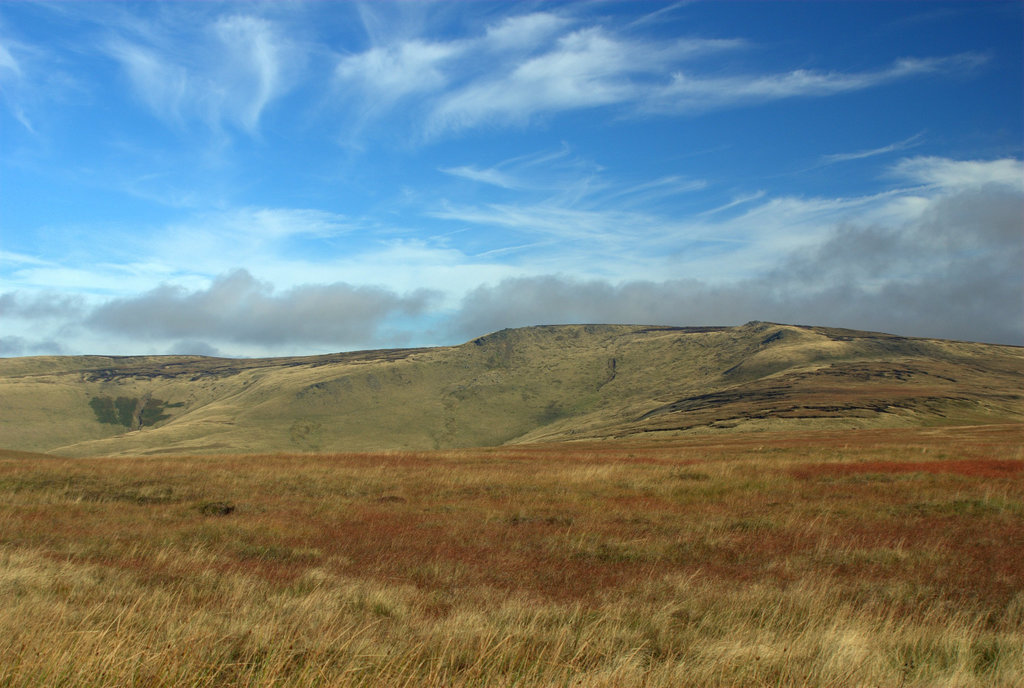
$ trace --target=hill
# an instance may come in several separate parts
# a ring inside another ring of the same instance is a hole
[[[0,359],[0,448],[81,456],[197,452],[412,450],[638,436],[654,438],[694,433],[796,428],[899,427],[1024,421],[1024,350],[1017,347],[914,338],[847,330],[754,322],[740,327],[679,328],[614,325],[543,326],[496,332],[458,346],[354,352],[317,356],[264,359],[227,359],[192,356],[102,357],[35,357]]]

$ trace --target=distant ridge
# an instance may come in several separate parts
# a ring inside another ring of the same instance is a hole
[[[843,329],[754,322],[738,327],[676,327],[617,325],[550,325],[497,331],[458,346],[365,351],[303,357],[234,359],[187,356],[110,357],[106,356],[0,358],[0,447],[10,450],[86,456],[154,453],[405,450],[704,433],[803,428],[886,427],[1014,422],[1024,421],[1024,348],[908,337]]]

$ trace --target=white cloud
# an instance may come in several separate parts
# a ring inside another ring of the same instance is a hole
[[[335,70],[335,76],[339,81],[355,83],[364,90],[371,92],[382,101],[390,103],[408,94],[439,89],[447,84],[448,78],[443,69],[444,64],[463,52],[464,46],[454,43],[443,43],[412,40],[385,47],[375,47],[365,52],[341,58]]]
[[[692,38],[673,41],[643,41],[626,39],[597,24],[579,27],[580,20],[544,11],[501,19],[476,36],[442,41],[421,39],[396,30],[397,36],[388,36],[374,18],[366,22],[375,44],[366,51],[340,58],[333,73],[337,82],[358,87],[362,98],[356,106],[364,120],[390,112],[399,98],[419,96],[410,107],[416,118],[425,113],[424,133],[429,137],[490,122],[501,124],[523,124],[536,114],[634,101],[647,87],[641,82],[662,75],[670,64],[744,46],[742,40]]]
[[[31,256],[20,253],[0,250],[0,261],[7,263],[29,264],[36,265],[46,265],[47,261]]]
[[[16,120],[29,132],[35,134],[36,130],[26,110],[31,109],[27,104],[32,100],[31,91],[36,85],[35,72],[32,57],[39,58],[40,52],[6,36],[0,36],[0,97]]]
[[[846,92],[861,90],[916,76],[973,68],[985,62],[986,57],[970,54],[936,58],[903,58],[880,70],[855,73],[802,69],[762,75],[707,76],[700,70],[683,71],[678,64],[720,52],[748,46],[744,41],[729,39],[686,39],[670,42],[627,40],[600,26],[588,26],[561,35],[541,54],[528,54],[510,67],[498,66],[497,73],[473,79],[442,95],[432,107],[425,126],[429,136],[486,124],[523,125],[539,114],[612,105],[628,106],[640,113],[679,113],[796,97],[824,97]]]
[[[707,216],[717,214],[731,209],[760,199],[767,194],[763,189],[752,193],[739,195],[726,203],[702,212],[698,213],[698,216]]]
[[[283,34],[267,19],[249,16],[230,16],[219,19],[214,26],[214,31],[222,46],[225,60],[221,65],[216,80],[217,87],[225,91],[226,107],[246,130],[253,132],[257,129],[262,112],[272,100],[288,90],[289,86],[285,73],[290,57],[289,53],[295,49]]]
[[[343,235],[364,228],[357,222],[337,214],[311,209],[251,207],[199,214],[164,228],[140,249],[176,264],[189,265],[194,267],[216,265],[215,269],[206,268],[207,275],[224,271],[224,261],[232,261],[232,265],[254,260],[276,253],[281,253],[290,239],[321,239]]]
[[[334,71],[335,79],[358,87],[374,100],[365,105],[366,110],[381,110],[407,95],[440,91],[454,79],[461,79],[479,70],[494,57],[488,53],[504,53],[523,54],[549,41],[552,35],[567,24],[568,20],[553,14],[542,12],[506,18],[487,28],[483,36],[471,39],[456,39],[448,41],[429,41],[416,38],[377,38],[383,42],[363,52],[339,58]]]
[[[110,54],[119,61],[126,72],[133,87],[140,98],[159,118],[181,123],[183,116],[183,109],[190,95],[189,78],[186,68],[165,59],[154,50],[123,40],[112,40],[107,47]]]
[[[959,189],[992,184],[1009,186],[1019,190],[1024,188],[1024,164],[1020,160],[1009,158],[987,161],[965,161],[929,156],[921,156],[902,160],[892,167],[891,173],[901,178],[907,179],[913,182],[951,189]]]
[[[535,203],[493,203],[482,205],[460,205],[447,203],[427,214],[433,217],[473,224],[505,228],[529,235],[543,235],[565,242],[584,242],[577,245],[594,252],[606,250],[617,254],[631,245],[639,255],[657,245],[663,247],[674,242],[684,244],[690,241],[725,241],[751,245],[758,237],[775,245],[795,241],[813,241],[816,236],[808,231],[825,225],[858,209],[873,206],[888,195],[841,198],[774,197],[756,205],[737,217],[717,222],[690,217],[664,217],[647,210],[628,210],[628,192],[661,187],[676,193],[702,187],[702,182],[658,179],[606,198],[599,192],[605,185],[599,182],[596,196],[617,202],[604,207],[583,208],[548,200]],[[765,194],[756,194],[743,200],[751,203]]]
[[[507,189],[517,189],[522,188],[521,182],[512,176],[494,168],[481,169],[471,165],[446,168],[438,168],[443,173]]]
[[[719,68],[712,72],[701,62],[712,55],[753,47],[743,39],[690,37],[673,40],[628,37],[619,27],[546,11],[505,18],[476,36],[439,40],[408,36],[408,31],[388,34],[374,21],[374,46],[363,52],[340,58],[333,73],[338,83],[359,88],[359,100],[340,98],[362,118],[355,129],[361,132],[369,120],[392,113],[396,102],[406,98],[403,113],[429,139],[481,126],[525,126],[539,116],[581,109],[618,106],[620,115],[680,114],[795,97],[825,97],[925,75],[962,71],[978,66],[988,58],[975,54],[922,58],[904,57],[879,70],[856,72],[802,69],[763,74],[736,74],[734,70]]]
[[[256,207],[209,215],[208,226],[221,226],[231,233],[244,234],[248,239],[267,240],[276,240],[300,235],[318,237],[334,236],[352,231],[358,226],[348,218],[338,214],[312,209],[262,208]]]
[[[629,44],[613,37],[601,28],[593,27],[575,31],[560,38],[552,50],[518,64],[507,74],[494,79],[474,82],[456,92],[446,95],[432,113],[428,122],[428,131],[437,133],[450,129],[460,129],[491,120],[501,123],[525,123],[532,115],[549,111],[581,108],[622,102],[635,97],[635,87],[628,77],[630,73],[655,72],[665,60],[658,52],[640,44]]]
[[[487,225],[517,230],[524,233],[548,235],[564,240],[597,242],[601,245],[629,242],[630,235],[639,234],[649,225],[640,215],[614,211],[601,211],[583,210],[551,204],[501,204],[495,203],[482,206],[461,206],[449,204],[428,214],[433,217],[480,225]]]
[[[17,270],[6,282],[9,286],[42,290],[56,290],[84,294],[123,294],[151,288],[154,274],[142,274],[129,270],[123,265],[99,262],[81,266],[75,265],[64,265],[52,262],[45,265],[39,265]]]
[[[630,27],[635,27],[653,22],[664,17],[664,15],[672,13],[681,8],[693,2],[693,0],[682,0],[660,8],[640,17],[629,24]]]
[[[487,28],[484,41],[488,49],[495,50],[529,50],[544,43],[553,35],[571,22],[565,17],[545,12],[535,13],[507,18]]]
[[[18,62],[12,54],[3,43],[0,43],[0,83],[5,83],[12,78],[20,78],[22,75],[22,70]]]
[[[707,188],[708,184],[705,180],[684,178],[678,175],[671,175],[623,188],[617,191],[601,194],[604,202],[616,199],[621,199],[631,204],[649,204],[660,198],[698,191]]]
[[[898,142],[877,148],[846,153],[831,154],[822,156],[821,161],[821,165],[829,165],[848,161],[865,159],[906,149],[920,144],[921,134],[918,134]]]
[[[468,165],[440,168],[442,173],[510,190],[533,191],[542,191],[549,194],[578,195],[585,181],[588,186],[599,167],[572,154],[569,147],[564,144],[559,150],[537,152],[516,156],[487,167]]]
[[[121,65],[138,97],[159,118],[179,126],[197,118],[213,129],[229,123],[251,134],[256,134],[263,113],[270,103],[290,90],[297,65],[303,61],[302,49],[274,23],[262,17],[239,15],[219,17],[196,35],[194,26],[186,30],[187,43],[167,27],[155,24],[123,31],[106,42],[104,50]],[[132,38],[125,37],[122,33],[134,33]]]
[[[708,77],[677,71],[672,76],[669,84],[647,91],[641,108],[654,112],[679,112],[696,111],[797,97],[824,97],[841,93],[862,90],[911,77],[976,67],[987,60],[981,56],[969,54],[949,57],[920,59],[906,58],[898,60],[886,69],[870,72],[844,72],[801,69],[772,74]]]

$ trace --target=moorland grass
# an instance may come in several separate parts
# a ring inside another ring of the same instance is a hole
[[[917,430],[774,434],[412,453],[173,457],[76,460],[14,456],[0,459],[0,686],[1016,686],[1024,683],[1024,466],[1020,425]]]

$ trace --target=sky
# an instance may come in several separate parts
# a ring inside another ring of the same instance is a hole
[[[32,2],[0,1],[0,356],[58,354],[271,356],[459,343],[501,328],[564,323],[622,323],[689,326],[736,325],[755,320],[1024,345],[1024,49],[1024,3],[1018,2],[145,2]]]

